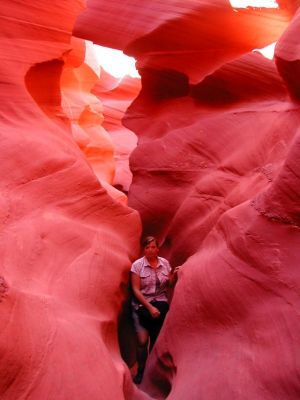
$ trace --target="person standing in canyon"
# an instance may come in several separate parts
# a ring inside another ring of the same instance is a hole
[[[157,239],[153,236],[148,236],[143,240],[142,244],[144,256],[135,261],[132,265],[131,270],[131,283],[133,295],[132,304],[132,315],[138,343],[137,354],[138,371],[133,380],[137,385],[142,381],[145,365],[148,354],[148,347],[150,352],[151,351],[157,338],[163,324],[166,315],[169,309],[168,292],[169,287],[174,285],[177,279],[177,274],[179,267],[175,268],[173,272],[169,263],[165,258],[158,256],[159,250]]]

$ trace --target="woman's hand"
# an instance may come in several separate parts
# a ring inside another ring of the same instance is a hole
[[[169,275],[169,285],[171,288],[174,287],[178,279],[178,272],[180,271],[181,267],[182,266],[177,266]]]
[[[177,274],[181,268],[181,266],[178,266],[174,269],[173,274],[176,275],[177,275]]]
[[[160,314],[160,311],[155,307],[151,305],[148,309],[148,310],[150,313],[151,317],[155,319],[158,318],[159,318]]]

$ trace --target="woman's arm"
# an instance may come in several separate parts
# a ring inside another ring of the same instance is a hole
[[[147,301],[140,290],[140,278],[136,273],[132,272],[131,273],[131,284],[134,296],[138,301],[140,303],[146,308],[147,308],[153,318],[158,318],[160,314],[159,310]]]

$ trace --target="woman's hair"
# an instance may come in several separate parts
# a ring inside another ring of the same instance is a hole
[[[142,247],[144,248],[150,243],[154,241],[157,247],[159,247],[158,240],[157,241],[156,237],[152,236],[148,236],[144,238],[141,243],[142,243]]]

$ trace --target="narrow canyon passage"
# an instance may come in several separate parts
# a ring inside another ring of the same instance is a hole
[[[299,149],[300,95],[298,82],[300,53],[298,40],[300,25],[299,0],[279,1],[272,8],[258,7],[240,8],[227,0],[197,1],[127,1],[81,0],[14,2],[6,0],[1,4],[0,65],[1,208],[0,331],[0,400],[100,400],[202,399],[297,400],[300,396],[298,347],[300,278],[298,272],[299,250]],[[150,358],[140,387],[133,384],[129,367],[135,362],[132,328],[122,311],[129,299],[128,280],[131,263],[139,256],[141,234],[154,234],[161,244],[161,255],[169,259],[173,267],[182,265],[168,316]],[[116,49],[136,59],[141,79],[131,77],[115,78],[93,56],[93,43]],[[274,57],[269,59],[256,50],[276,42]]]

